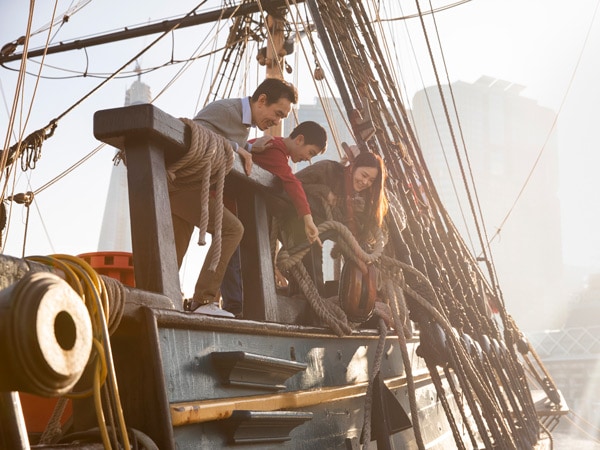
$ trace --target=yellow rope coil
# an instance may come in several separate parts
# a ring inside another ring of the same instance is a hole
[[[108,293],[103,278],[83,259],[69,255],[58,254],[49,256],[31,256],[26,259],[46,264],[62,272],[64,278],[75,291],[81,297],[89,312],[92,324],[94,352],[90,358],[90,363],[94,364],[93,385],[90,390],[66,395],[71,398],[82,398],[93,394],[98,424],[104,446],[107,450],[112,448],[105,419],[102,403],[101,388],[106,384],[112,404],[112,408],[116,414],[124,448],[130,448],[128,437],[120,400],[110,344],[108,323],[110,314]],[[122,312],[115,315],[120,319]]]

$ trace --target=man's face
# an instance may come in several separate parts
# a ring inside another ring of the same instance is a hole
[[[279,124],[282,119],[286,118],[291,110],[292,103],[287,98],[280,98],[277,102],[267,105],[266,97],[263,93],[256,102],[252,111],[253,117],[253,121],[258,128],[263,131],[271,127]]]

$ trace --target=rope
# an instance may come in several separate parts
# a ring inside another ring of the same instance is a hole
[[[167,168],[167,174],[170,192],[188,189],[197,189],[200,185],[200,195],[197,206],[201,209],[199,245],[205,245],[209,214],[207,206],[209,199],[211,184],[215,184],[216,195],[213,239],[212,244],[214,251],[210,263],[209,270],[215,271],[221,256],[221,244],[223,209],[223,193],[225,178],[233,166],[234,158],[234,152],[231,143],[223,137],[202,126],[190,119],[182,118],[183,122],[190,127],[192,133],[190,147],[186,154]]]
[[[338,304],[337,297],[332,297],[328,299],[321,299],[319,293],[302,262],[302,258],[310,251],[310,246],[291,255],[286,248],[287,241],[279,252],[277,258],[277,266],[282,273],[288,273],[292,275],[318,318],[339,336],[347,335],[352,333],[352,325],[348,320],[346,314]],[[335,230],[338,234],[337,243],[341,245],[345,255],[361,266],[375,262],[380,256],[383,250],[383,234],[379,232],[377,241],[373,253],[368,253],[361,248],[356,239],[344,224],[334,221],[327,221],[320,224],[318,228],[320,233],[329,230]]]
[[[61,425],[61,419],[69,400],[65,397],[59,397],[46,427],[39,440],[39,444],[49,444],[57,442],[62,437],[63,431]]]
[[[105,418],[102,402],[102,388],[107,395],[109,410],[109,417],[116,416],[123,446],[130,449],[129,440],[122,410],[113,361],[109,333],[110,311],[108,293],[104,280],[87,262],[80,258],[68,255],[59,255],[49,256],[31,256],[26,259],[46,264],[63,272],[65,280],[82,299],[87,307],[91,319],[93,335],[92,343],[95,350],[90,357],[90,361],[93,365],[93,387],[87,391],[67,394],[67,398],[82,398],[93,394],[94,405],[103,445],[108,450],[119,445],[112,445]],[[114,328],[122,315],[116,307],[112,320]],[[115,292],[119,290],[112,285],[111,289]],[[117,441],[115,436],[112,441]]]
[[[412,371],[412,366],[408,350],[406,338],[404,333],[399,330],[403,330],[403,323],[406,319],[402,317],[402,313],[403,309],[400,305],[405,302],[403,294],[401,290],[397,290],[393,285],[392,279],[387,279],[383,285],[384,291],[390,303],[394,325],[401,351],[402,358],[407,380],[407,387],[412,423],[415,437],[419,450],[424,450],[425,446],[421,430],[419,418],[419,413],[416,396],[416,387]],[[399,293],[399,297],[395,296]]]
[[[126,292],[125,286],[117,279],[104,275],[100,275],[106,289],[111,308],[110,307],[108,318],[108,330],[110,335],[112,335],[119,325],[121,321],[124,311]]]

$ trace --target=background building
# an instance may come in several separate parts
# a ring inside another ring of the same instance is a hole
[[[470,168],[482,213],[499,282],[509,311],[523,330],[560,326],[552,313],[563,299],[560,212],[558,196],[558,153],[556,133],[551,131],[556,118],[555,112],[520,94],[525,87],[489,77],[482,77],[474,83],[456,82],[452,84],[452,95],[448,86],[443,87],[465,173],[470,185]],[[481,251],[454,146],[437,85],[418,92],[414,95],[412,115],[420,145],[440,196],[456,225],[477,255]],[[460,129],[452,104],[453,95],[459,116]],[[465,157],[464,147],[468,153],[468,161]]]
[[[132,250],[127,178],[127,169],[122,161],[113,167],[108,190],[98,245],[98,251],[110,251],[131,252]],[[125,102],[124,106],[129,106],[135,104],[151,102],[151,91],[149,86],[141,81],[140,76],[127,90],[125,96]]]

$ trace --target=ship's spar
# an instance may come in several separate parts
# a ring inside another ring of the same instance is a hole
[[[393,306],[405,298],[410,310],[410,317],[419,327],[421,340],[419,354],[426,362],[450,423],[458,448],[468,447],[461,439],[456,420],[448,404],[438,370],[443,369],[456,399],[464,398],[465,404],[458,404],[464,420],[467,408],[473,416],[475,424],[467,427],[471,442],[475,447],[479,436],[487,448],[528,449],[537,441],[539,433],[538,420],[519,355],[526,359],[531,370],[537,370],[529,360],[536,356],[522,339],[516,326],[505,310],[494,282],[488,282],[457,232],[440,202],[426,167],[400,96],[377,40],[377,33],[360,1],[341,2],[306,0],[332,71],[358,147],[381,154],[390,174],[387,187],[393,202],[388,224],[390,243],[385,254],[376,264],[385,278],[396,280],[401,289],[389,287],[386,292],[393,298]],[[219,19],[226,16],[239,17],[240,30],[232,30],[231,35],[243,36],[248,25],[243,18],[261,10],[255,2],[246,2],[223,12],[199,14],[180,21],[171,21],[105,36],[56,46],[51,53],[130,38]],[[264,10],[274,14],[277,22],[284,17],[286,1],[262,2]],[[560,401],[548,375],[543,373],[538,377],[554,404]],[[221,72],[236,73],[235,58],[228,58]],[[0,62],[11,61],[21,56],[3,50]],[[419,447],[424,448],[416,418],[412,421]],[[490,305],[499,310],[501,323],[496,323],[489,313]],[[245,40],[241,38],[230,52],[245,50]],[[268,43],[267,52],[271,59],[278,59],[277,47],[270,48]],[[397,318],[396,325],[399,340],[403,339],[400,322]],[[283,63],[270,68],[281,70]],[[221,93],[229,89],[222,85]]]

